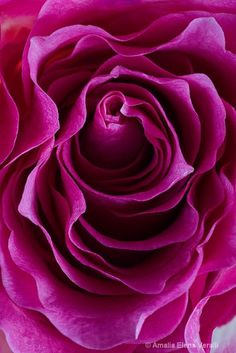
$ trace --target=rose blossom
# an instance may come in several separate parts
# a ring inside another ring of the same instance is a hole
[[[75,1],[69,0],[25,1],[1,0],[0,94],[1,104],[0,131],[0,219],[1,308],[0,325],[3,345],[14,353],[58,352],[83,353],[95,352],[120,353],[140,353],[157,351],[154,344],[174,343],[174,348],[158,350],[197,353],[209,352],[217,332],[233,321],[235,315],[236,261],[235,223],[236,147],[236,43],[234,36],[236,21],[236,5],[231,1],[191,1],[118,0],[111,3],[107,0]],[[222,342],[220,350],[234,352],[234,341]],[[176,342],[182,342],[185,346],[179,350]]]

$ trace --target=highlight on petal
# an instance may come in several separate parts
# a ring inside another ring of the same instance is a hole
[[[235,333],[236,327],[236,317],[235,317],[228,323],[218,328],[217,328],[213,331],[212,340],[211,342],[212,346],[210,353],[233,353],[235,349],[236,343]]]

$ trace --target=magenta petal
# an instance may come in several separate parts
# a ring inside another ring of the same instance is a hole
[[[235,142],[236,64],[234,36],[236,6],[232,0],[170,0],[166,1],[138,0],[72,0],[21,1],[21,7],[16,0],[0,0],[0,17],[3,22],[3,62],[1,69],[4,81],[0,82],[0,163],[4,166],[0,171],[0,261],[1,271],[0,298],[0,342],[6,350],[16,353],[119,353],[146,352],[145,343],[179,337],[189,344],[188,353],[214,353],[200,344],[214,342],[220,335],[222,346],[217,353],[234,352],[236,342],[233,336],[224,337],[225,324],[231,325],[236,314],[235,300],[236,292],[235,189],[236,177]],[[24,29],[16,42],[5,29],[11,23],[16,24],[15,33],[22,24],[33,28]],[[16,66],[17,80],[10,73],[10,66]],[[8,60],[17,46],[16,61]],[[14,92],[14,86],[20,87],[23,82],[22,92]],[[9,37],[14,44],[5,45]]]
[[[236,293],[236,275],[235,266],[231,267],[231,268],[221,271],[215,283],[209,292],[207,296],[200,300],[194,309],[187,323],[185,331],[185,341],[192,347],[188,349],[190,353],[209,353],[209,346],[205,350],[201,343],[209,344],[211,341],[212,333],[216,326],[222,326],[232,319],[236,315],[235,300],[234,300]]]
[[[67,351],[73,353],[89,353],[88,350],[78,346],[63,336],[46,320],[39,314],[28,312],[18,307],[11,302],[7,296],[3,288],[1,288],[0,301],[4,314],[0,319],[0,326],[5,333],[10,347],[14,353],[37,353],[41,352],[50,353],[64,352]],[[12,352],[9,350],[0,351],[3,353]]]
[[[3,332],[0,332],[0,353],[12,353],[12,351],[11,351],[6,339],[6,338]]]
[[[97,231],[82,218],[80,220],[81,223],[97,241],[101,242],[104,245],[111,248],[125,249],[142,250],[152,250],[160,248],[164,246],[179,242],[185,241],[191,237],[195,233],[197,225],[198,217],[196,211],[190,206],[186,205],[181,212],[177,218],[176,222],[174,222],[162,232],[160,232],[155,236],[154,236],[149,239],[137,241],[137,240],[130,241],[124,240],[126,241],[117,240],[113,238],[107,236]],[[141,216],[141,214],[137,214],[136,217]]]
[[[231,210],[216,227],[214,232],[210,240],[206,245],[205,252],[205,258],[203,263],[202,272],[219,270],[222,268],[230,266],[235,263],[236,259],[236,244],[235,240],[236,232],[236,221],[235,217],[236,207],[235,205]]]
[[[59,128],[58,113],[57,109],[55,105],[52,101],[42,90],[37,87],[35,87],[33,106],[30,108],[32,109],[30,113],[22,123],[19,129],[19,133],[17,139],[13,153],[11,158],[15,158],[53,138],[55,134]]]
[[[33,4],[31,0],[22,0],[20,4],[17,0],[1,0],[0,9],[1,13],[5,15],[15,17],[23,15],[24,16],[31,15],[37,15],[37,13],[45,2],[45,0],[35,0]]]
[[[0,336],[0,352],[3,353],[38,353],[42,352],[47,353],[62,353],[66,352],[75,353],[91,353],[91,350],[85,348],[76,344],[58,332],[52,324],[40,314],[31,312],[16,306],[8,298],[3,288],[1,288],[0,301],[1,307],[4,308],[1,312],[5,315],[0,317],[0,327],[7,336],[8,344],[6,342],[2,332]],[[110,350],[106,350],[106,353],[132,353],[133,349],[133,346],[126,345],[126,346],[117,347]],[[101,353],[105,351],[96,350],[97,353]]]
[[[14,147],[17,136],[18,131],[19,119],[19,114],[17,108],[6,87],[4,81],[0,79],[0,99],[1,99],[0,103],[1,107],[0,126],[0,164],[8,157]]]
[[[190,86],[192,96],[192,100],[199,117],[201,124],[201,144],[198,157],[199,161],[198,166],[200,173],[210,169],[215,165],[217,157],[217,153],[224,141],[226,129],[225,127],[226,111],[222,101],[211,80],[206,75],[198,74],[194,74],[185,77]]]
[[[170,43],[167,43],[160,47],[161,50],[167,50],[175,48],[188,51],[192,53],[196,51],[199,46],[204,50],[216,50],[220,48],[225,46],[225,41],[224,34],[222,29],[216,20],[212,16],[207,18],[198,18],[194,19],[180,35]],[[212,45],[209,48],[209,43]]]
[[[139,335],[139,342],[152,342],[157,341],[168,335],[173,332],[181,321],[185,313],[186,308],[188,301],[187,295],[183,295],[183,296],[170,303],[151,315],[145,322],[142,327],[141,331]],[[159,325],[161,321],[162,325]],[[156,329],[159,328],[159,330]]]

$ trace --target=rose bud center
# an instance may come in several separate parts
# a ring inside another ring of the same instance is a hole
[[[112,92],[103,97],[95,109],[94,113],[80,133],[80,145],[83,155],[89,160],[100,167],[111,169],[121,168],[126,166],[133,162],[139,155],[147,141],[145,137],[143,128],[138,119],[131,117],[127,117],[121,113],[125,98],[120,92]]]

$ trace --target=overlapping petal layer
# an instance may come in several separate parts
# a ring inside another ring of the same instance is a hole
[[[161,3],[137,0],[135,8],[127,1],[115,1],[113,8],[105,1],[84,2],[47,0],[32,24],[32,5],[25,1],[21,12],[27,16],[14,27],[9,20],[19,6],[14,2],[2,1],[3,13],[0,84],[2,114],[0,118],[0,250],[2,281],[0,300],[5,308],[0,319],[0,328],[4,331],[11,350],[18,353],[55,352],[87,352],[128,353],[145,351],[145,343],[185,340],[186,344],[210,342],[213,330],[231,320],[234,314],[235,268],[231,267],[235,262],[235,207],[236,159],[234,151],[236,134],[235,115],[235,46],[232,39],[232,30],[236,20],[232,3],[192,1],[187,4],[181,1]],[[214,306],[229,302],[227,312],[214,311],[214,320],[209,318]],[[209,352],[201,347],[196,353]],[[35,328],[28,338],[31,325]],[[187,347],[175,351],[187,352]],[[90,11],[96,5],[99,11]]]

